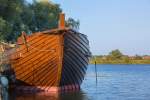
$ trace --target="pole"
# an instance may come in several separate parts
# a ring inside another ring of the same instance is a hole
[[[3,100],[8,100],[8,79],[4,76],[0,76],[0,80],[1,86],[0,88],[1,92],[1,98],[0,96],[1,99],[0,100],[2,99]]]
[[[97,67],[96,58],[95,61],[95,71],[96,81],[96,85],[97,83]]]

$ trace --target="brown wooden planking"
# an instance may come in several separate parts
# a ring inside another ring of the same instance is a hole
[[[45,56],[47,53],[46,51],[45,54],[42,58],[41,56],[41,60],[44,56],[45,58]],[[38,61],[40,60],[36,59],[33,61],[37,61],[40,62]],[[51,53],[51,54],[48,55],[54,54],[55,57],[55,53]],[[28,64],[29,65],[33,63],[31,62],[29,63]],[[26,63],[23,65],[21,66],[27,65]],[[34,64],[36,64],[35,62]],[[43,55],[43,54],[42,53],[42,55]],[[46,57],[47,57],[47,56],[46,55]]]
[[[57,64],[50,62],[50,64],[46,66],[50,67],[49,68],[49,70],[46,70],[47,69],[45,65],[45,70],[42,71],[45,71],[39,75],[41,75],[39,82],[40,81],[42,81],[42,85],[43,83],[44,79],[45,81],[46,75],[44,75],[48,73],[46,72],[49,71],[49,72],[51,75],[47,76],[51,78],[51,76],[53,76],[53,74],[57,75],[57,71],[56,73],[57,69]],[[54,62],[54,61],[53,60],[53,62]],[[56,77],[55,78],[56,80]],[[37,80],[38,82],[38,79]]]
[[[46,37],[38,40],[38,41],[36,41],[37,39],[35,40],[35,43],[32,44],[31,42],[27,42],[28,44],[34,46],[35,47],[42,44],[41,43],[43,43],[45,41],[50,39],[50,37]],[[23,47],[23,45],[21,45],[21,47],[19,49],[18,52],[20,53],[21,52],[22,54],[26,53],[28,51],[24,50],[26,48],[25,46]],[[31,50],[35,50],[31,48]],[[30,46],[29,46],[30,47]],[[29,49],[30,49],[30,48]],[[28,53],[29,54],[29,53]]]
[[[32,70],[31,71],[32,73]],[[30,73],[30,72],[29,71],[29,73]]]
[[[34,85],[38,84],[41,85],[39,84],[43,77],[44,79],[44,81],[48,70],[45,66],[45,68],[46,70],[41,74],[39,75],[42,76],[38,81],[36,81],[37,79],[36,78],[38,77],[35,76],[35,79],[30,80],[35,82],[33,83],[35,84],[31,84]],[[36,75],[31,72],[33,74],[27,78],[32,78],[30,77],[34,78],[31,76],[33,76]],[[49,67],[48,64],[47,66]],[[50,72],[49,71],[49,73],[50,73]],[[42,74],[43,74],[44,75],[42,75]],[[26,80],[25,79],[25,81],[26,81]]]
[[[43,77],[42,73],[43,75],[44,73],[42,72],[46,70],[45,66],[48,66],[52,68],[54,67],[51,65],[50,66],[51,62],[50,62],[48,63],[47,63],[43,65],[39,68],[38,67],[38,71],[37,69],[34,70],[37,75],[38,75],[38,74],[42,76],[41,78],[40,76],[36,78],[37,80],[37,81]],[[51,61],[55,61],[55,59],[51,59]]]
[[[43,40],[43,43],[45,39],[49,39],[50,37],[45,35],[40,35],[40,37],[36,37],[36,33],[35,36],[32,36],[32,38],[34,38],[34,39],[32,39],[32,41],[29,41],[27,43],[30,43],[30,45],[34,45],[35,44],[36,46],[38,45],[37,42],[41,41],[41,40]],[[17,49],[17,54],[18,52],[26,53],[26,50],[23,49],[26,49],[26,46],[25,45],[21,45],[21,47]],[[36,38],[35,37],[36,37]],[[30,38],[29,38],[30,39]]]
[[[33,52],[30,51],[30,52],[27,52],[23,55],[23,57],[19,59],[16,60],[22,61],[23,58],[23,61],[29,61],[24,59],[26,59],[26,56],[31,58],[38,54],[37,53],[41,53],[41,51],[38,51],[36,50],[36,53],[34,49]],[[47,45],[47,44],[44,45],[39,47],[39,48],[42,48]],[[20,63],[19,62],[17,63],[18,66],[19,64],[23,64],[20,62]],[[49,41],[53,43],[54,40],[53,41]],[[37,47],[35,46],[36,48],[38,48],[38,46]],[[23,53],[20,51],[20,53]],[[48,48],[46,48],[47,50]],[[34,52],[34,54],[32,54]],[[45,40],[46,41],[46,40]],[[55,43],[55,42],[54,42]],[[50,44],[49,44],[50,45]],[[25,50],[24,50],[25,51]],[[31,54],[32,54],[32,55]],[[24,58],[25,57],[25,58]]]
[[[28,62],[23,63],[22,66],[26,66],[32,64],[32,63],[37,64],[35,63],[37,61],[39,62],[38,58],[37,57],[35,59],[32,59],[33,62],[30,61],[29,63]],[[46,54],[47,54],[47,52],[45,52],[44,54],[43,53],[40,53],[39,55],[42,55],[40,56],[41,59],[41,56],[44,56],[42,58],[45,57]],[[51,52],[48,55],[54,54],[55,55],[55,53]],[[30,59],[27,59],[27,60],[30,60]],[[19,66],[17,65],[17,66]],[[35,61],[35,62],[34,62]]]
[[[56,37],[46,36],[39,39],[38,37],[37,39],[34,40],[35,41],[29,42],[29,45],[31,45],[35,47],[42,44],[45,43],[45,41],[49,41],[49,38],[50,40],[56,39],[57,37],[55,36]],[[33,44],[32,42],[34,42]],[[32,50],[32,47],[31,50]],[[30,47],[30,46],[29,46]]]
[[[57,86],[58,82],[56,78],[56,77],[53,76],[57,76],[58,71],[57,70],[58,68],[57,67],[53,69],[53,71],[47,73],[47,75],[45,75],[43,79],[44,79],[41,85],[44,86],[50,86],[49,80],[50,81],[52,81],[54,79],[56,83],[55,82],[55,86]],[[37,85],[38,85],[38,84],[37,83]]]
[[[17,65],[16,66],[14,62],[14,69],[20,68],[18,70],[19,71],[16,71],[16,74],[18,79],[22,80],[22,77],[22,76],[27,75],[23,73],[20,76],[17,72],[18,72],[20,73],[26,71],[29,78],[26,79],[28,80],[23,80],[24,81],[30,84],[31,86],[31,84],[33,85],[37,85],[32,83],[34,82],[31,81],[35,80],[32,78],[39,76],[35,74],[34,73],[34,77],[32,73],[34,72],[34,68],[33,70],[34,67],[37,69],[38,68],[40,68],[40,66],[38,66],[40,63],[45,62],[42,64],[48,64],[46,63],[48,60],[52,60],[48,58],[50,57],[49,56],[45,58],[45,60],[41,58],[43,57],[41,56],[45,57],[46,54],[47,56],[48,52],[45,53],[44,51],[39,54],[40,56],[36,55],[38,56],[35,55],[36,52],[31,49],[32,51],[31,53],[30,50],[30,46],[27,53],[26,51],[25,53],[25,49],[22,49],[21,51],[26,54],[30,53],[30,56],[28,57],[29,56],[25,56],[25,58],[23,58],[19,59],[21,63],[20,63]],[[44,46],[46,47],[42,48],[43,49],[47,48],[45,49],[47,49],[52,46],[54,45],[55,47],[58,51],[56,51],[56,53],[59,52],[59,49],[62,47],[60,46],[59,46],[58,42],[54,43],[56,42],[55,41],[56,41],[58,41],[60,42],[60,40],[59,40],[60,38],[58,34],[56,38],[54,42],[49,40],[51,40],[53,37],[50,38],[46,41],[45,40],[44,40],[40,42],[39,40],[38,43],[36,43],[36,45],[39,44],[43,45],[40,43],[43,42],[44,41],[49,43],[46,43],[48,44]],[[54,70],[55,73],[54,74],[55,76],[57,73],[58,65],[57,63],[57,66],[54,66],[55,70],[54,68],[55,72]],[[37,59],[38,58],[42,59],[41,61],[41,62],[38,63],[34,60],[33,59]],[[44,79],[47,83],[48,81],[49,80],[53,78],[52,77],[54,76],[48,76],[51,78],[49,79],[48,77],[48,80],[46,78]],[[37,67],[33,66],[34,63],[37,64],[36,66]],[[42,47],[35,47],[40,49],[42,49],[41,48]],[[53,45],[51,45],[50,46],[50,41],[52,43],[51,44],[53,44]],[[51,69],[50,68],[49,66],[48,66],[49,68],[47,69],[53,70]],[[26,69],[24,70],[22,70],[23,67]],[[47,75],[52,75],[53,75],[51,72],[50,74]],[[60,54],[58,53],[58,56],[57,54],[58,58]],[[28,62],[28,63],[25,61],[26,59]],[[22,68],[21,69],[20,66],[23,66]],[[34,41],[32,38],[32,42]],[[25,47],[21,45],[23,48]],[[59,61],[55,61],[55,63],[57,62]],[[29,43],[31,42],[29,41],[28,41]],[[52,54],[52,53],[48,53],[50,54]],[[34,54],[34,56],[31,55]],[[56,54],[54,55],[55,57],[56,55]],[[32,57],[34,58],[30,59]],[[58,77],[57,80],[58,82]],[[61,43],[62,41],[61,39]],[[47,67],[46,65],[45,67]],[[38,85],[40,85],[39,83]],[[23,62],[24,61],[26,62]]]
[[[31,72],[32,74],[32,71]],[[32,76],[32,75],[31,74],[31,76]],[[21,79],[22,79],[22,78],[21,77]]]
[[[43,52],[35,50],[31,53],[30,52],[26,52],[29,53],[30,55],[27,56],[27,57],[19,59],[18,61],[22,61],[22,63],[21,62],[16,64],[16,65],[21,65],[23,63],[23,61],[25,62],[25,61],[28,61],[29,60],[28,57],[30,57],[31,60],[34,56],[38,55],[38,52],[40,54]],[[49,47],[48,48],[44,48],[44,49],[48,49]],[[40,48],[42,48],[41,46]],[[49,44],[49,45],[52,46]],[[22,60],[22,59],[24,59]],[[51,41],[52,42],[52,41]],[[34,53],[33,52],[34,52]],[[45,53],[45,52],[44,52]],[[33,53],[33,54],[32,54]]]
[[[55,74],[57,76],[56,85],[57,87],[59,84],[60,77],[62,65],[63,53],[63,44],[62,46],[63,42],[63,35],[59,35],[59,40],[58,38],[59,42],[59,45],[57,50],[59,50],[58,55],[57,55],[59,58],[58,64],[56,68],[57,68],[56,73],[57,71],[57,75]],[[56,76],[51,76],[54,77]],[[56,63],[55,61],[54,63]],[[52,75],[52,74],[51,73],[51,75]]]
[[[48,86],[58,86],[62,84],[65,85],[69,83],[73,84],[77,84],[80,85],[84,77],[88,62],[89,58],[85,55],[89,52],[89,43],[87,39],[84,34],[77,33],[71,30],[65,30],[64,28],[64,31],[58,30],[60,31],[55,30],[53,35],[52,31],[46,31],[42,33],[36,33],[33,35],[28,37],[27,40],[28,46],[22,45],[21,44],[21,48],[17,49],[17,53],[21,52],[23,56],[19,59],[17,59],[12,62],[15,67],[14,68],[16,72],[16,77],[17,75],[18,79],[23,81],[31,85],[38,86],[45,86],[45,88]],[[56,51],[54,52],[40,51],[42,52],[34,50],[31,46],[36,47],[36,48],[41,49],[56,49]],[[64,39],[66,38],[69,40],[64,43]],[[69,47],[70,51],[65,49],[65,47]],[[28,53],[26,48],[26,47],[28,47]],[[64,81],[60,81],[62,80],[62,77]],[[65,72],[65,73],[62,72],[66,71]],[[33,36],[36,35],[38,36]]]
[[[46,59],[48,60],[42,63],[43,64],[50,60],[51,59]],[[42,66],[41,64],[40,66]]]

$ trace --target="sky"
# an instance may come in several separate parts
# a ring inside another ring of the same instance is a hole
[[[63,11],[66,15],[67,19],[69,17],[80,20],[80,32],[87,35],[90,42],[90,48],[92,52],[93,55],[104,55],[108,54],[111,50],[119,49],[123,54],[128,55],[133,55],[137,54],[141,55],[150,54],[150,0],[51,0],[52,2],[60,4],[60,6],[63,10]]]

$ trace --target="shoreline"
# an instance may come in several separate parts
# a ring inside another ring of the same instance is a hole
[[[150,64],[121,64],[117,63],[119,64],[115,63],[117,64],[105,63],[97,63],[97,65],[150,65]],[[93,63],[89,63],[89,65],[96,65]]]
[[[96,60],[96,63],[99,64],[118,64],[122,65],[120,64],[124,65],[122,64],[131,65],[136,65],[134,64],[139,65],[143,65],[144,64],[149,65],[150,64],[150,60],[131,60],[127,61],[123,60]],[[89,64],[95,64],[95,61],[92,59],[91,59]]]

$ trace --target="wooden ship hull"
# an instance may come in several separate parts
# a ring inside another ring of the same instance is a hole
[[[19,37],[18,42],[18,47],[16,50],[16,52],[11,55],[11,66],[15,73],[16,79],[16,86],[19,87],[26,87],[30,90],[32,86],[35,89],[47,91],[58,91],[66,89],[79,89],[82,82],[86,73],[86,71],[89,60],[90,53],[89,48],[89,42],[86,35],[82,34],[71,29],[65,28],[58,28],[60,29],[55,29],[47,31],[39,32],[29,35],[27,35],[23,33],[21,37]]]

